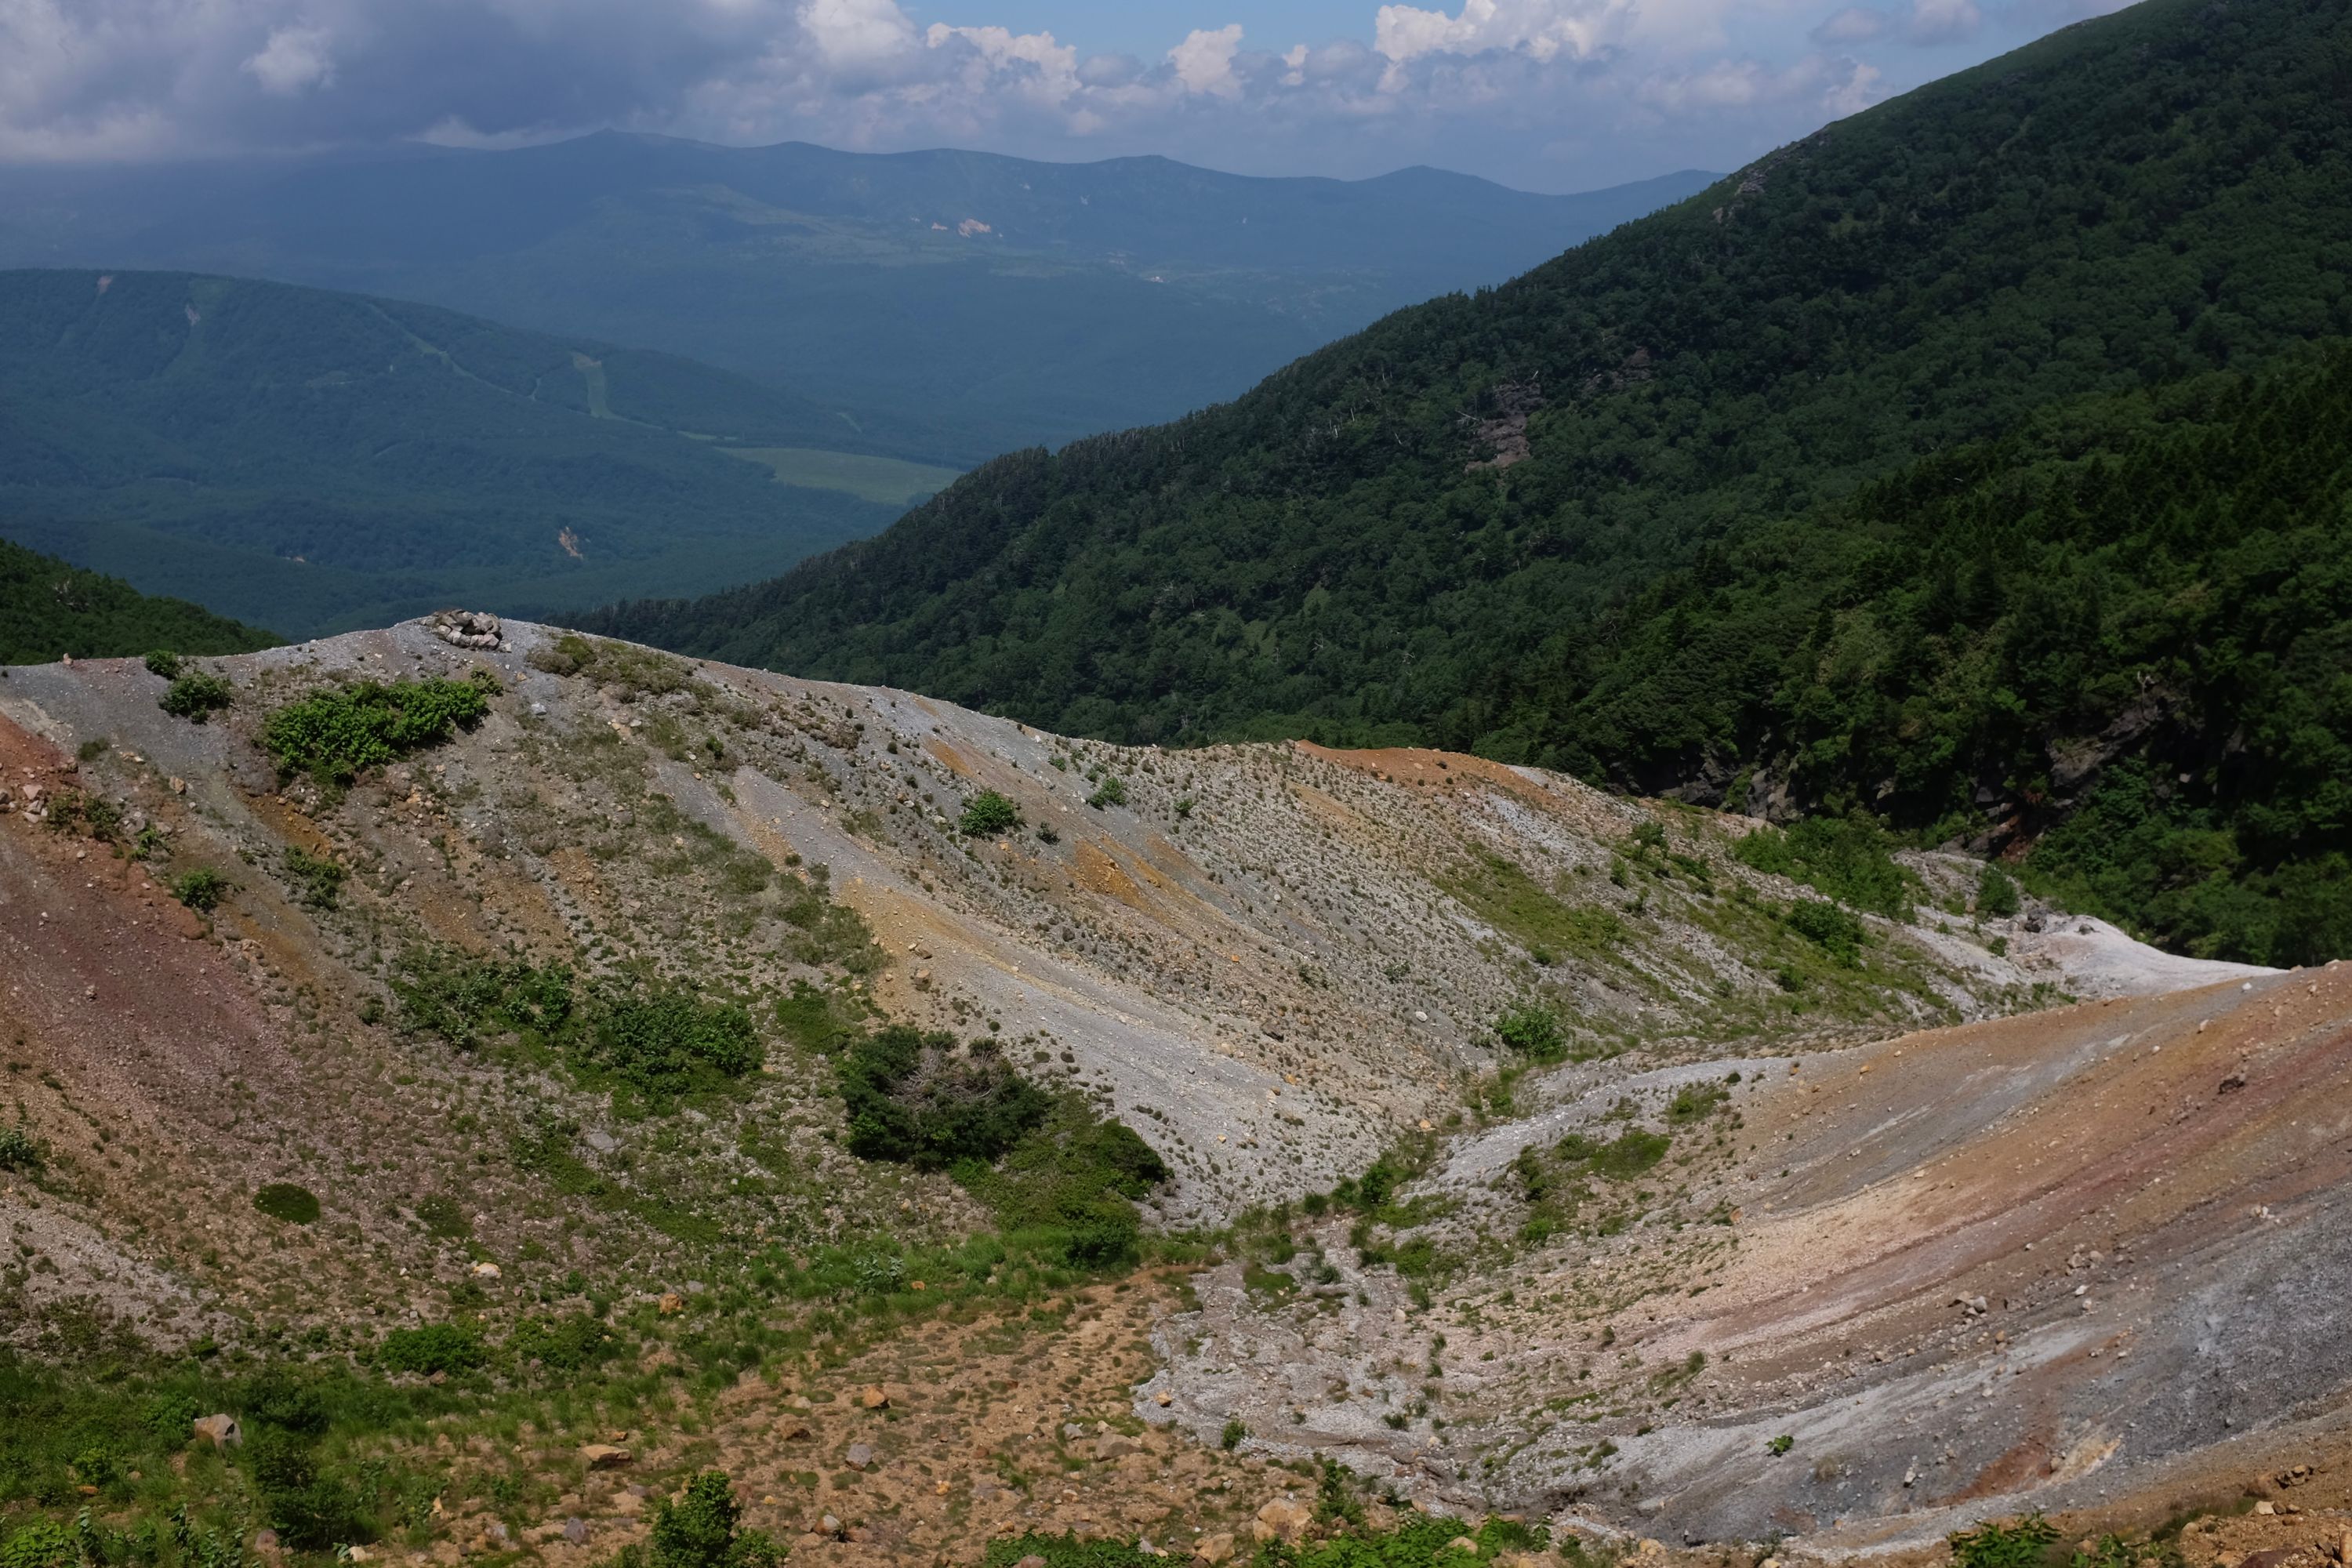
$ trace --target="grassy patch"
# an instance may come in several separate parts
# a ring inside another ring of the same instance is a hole
[[[1892,841],[1877,820],[1859,814],[1845,817],[1820,817],[1802,820],[1786,830],[1761,826],[1740,838],[1734,847],[1734,856],[1751,868],[1801,883],[1845,905],[1907,921],[1912,919],[1918,879],[1891,859]]]
[[[1614,913],[1592,905],[1566,903],[1542,889],[1516,864],[1493,854],[1482,854],[1475,861],[1440,879],[1442,886],[1483,920],[1529,950],[1597,956],[1610,952],[1623,934],[1622,923]]]
[[[293,1184],[279,1183],[265,1185],[257,1192],[253,1201],[254,1207],[262,1214],[286,1223],[305,1226],[316,1223],[321,1213],[319,1198],[308,1189]]]
[[[942,490],[961,476],[959,470],[898,459],[797,447],[719,447],[715,449],[769,468],[780,483],[798,488],[841,490],[866,501],[903,506]]]

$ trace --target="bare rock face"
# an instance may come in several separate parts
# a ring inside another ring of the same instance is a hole
[[[489,613],[451,609],[436,612],[428,621],[433,635],[442,641],[457,647],[496,651],[503,645],[502,628],[499,617]]]

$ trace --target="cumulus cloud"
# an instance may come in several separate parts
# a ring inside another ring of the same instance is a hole
[[[1195,0],[1169,0],[1171,46],[1147,58],[1086,53],[1079,41],[995,25],[984,0],[952,0],[983,13],[919,26],[899,0],[0,0],[0,160],[158,156],[417,140],[495,148],[611,126],[752,143],[797,137],[865,149],[959,143],[1062,158],[1152,150],[1229,166],[1369,172],[1402,162],[1442,161],[1554,189],[1700,162],[1726,166],[1885,94],[1884,62],[1856,58],[1880,45],[1961,43],[2026,11],[2108,5],[2115,0],[2017,0],[1988,19],[1976,0],[1913,0],[1840,10],[1804,37],[1808,0],[1462,0],[1366,5],[1364,35],[1330,40],[1258,37]]]

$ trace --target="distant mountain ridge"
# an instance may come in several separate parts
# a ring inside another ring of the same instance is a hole
[[[1158,421],[1229,398],[1286,362],[1391,310],[1447,291],[1495,285],[1573,245],[1699,189],[1714,176],[1686,172],[1579,196],[1530,195],[1468,176],[1415,168],[1364,181],[1233,176],[1151,157],[1064,165],[955,150],[868,155],[798,143],[745,149],[606,132],[565,142],[492,153],[424,148],[281,166],[241,164],[108,172],[0,171],[0,263],[194,268],[423,300],[535,330],[580,334],[695,357],[814,401],[867,448],[964,467],[1013,447]]]

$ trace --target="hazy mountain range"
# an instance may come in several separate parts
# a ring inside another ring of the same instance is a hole
[[[813,400],[833,415],[833,445],[964,467],[1011,448],[1170,418],[1234,395],[1282,364],[1383,314],[1444,292],[1495,285],[1581,241],[1698,189],[1714,176],[1688,172],[1582,195],[1536,195],[1427,168],[1358,182],[1232,176],[1151,157],[1064,165],[961,151],[862,155],[799,143],[741,150],[643,135],[608,133],[506,153],[428,148],[310,161],[0,171],[0,265],[165,268],[264,278],[435,303],[517,326],[688,355]]]

